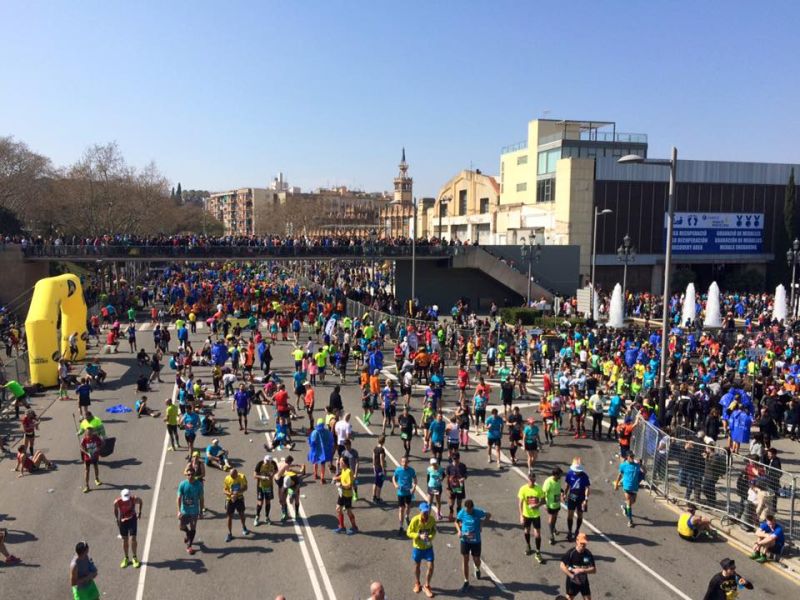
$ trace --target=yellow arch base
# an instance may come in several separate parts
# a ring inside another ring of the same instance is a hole
[[[84,358],[86,353],[87,328],[87,310],[79,278],[71,273],[43,279],[36,283],[31,303],[25,323],[31,378],[31,383],[50,387],[58,384],[58,362],[62,355],[67,355],[69,348],[68,339],[71,334],[77,332],[78,336],[78,359]],[[61,318],[61,339],[59,344],[57,325],[59,314]]]

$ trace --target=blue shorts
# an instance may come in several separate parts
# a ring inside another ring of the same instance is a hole
[[[434,555],[433,548],[424,549],[420,549],[412,548],[412,559],[415,563],[419,563],[424,560],[430,562],[434,562]]]

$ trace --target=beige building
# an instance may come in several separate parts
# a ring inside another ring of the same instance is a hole
[[[495,218],[500,199],[500,185],[495,177],[483,174],[480,170],[463,170],[447,182],[439,191],[432,205],[420,207],[418,218],[418,230],[423,237],[442,237],[447,240],[469,241],[485,244],[493,244],[496,231]]]
[[[494,223],[494,242],[498,244],[516,244],[523,238],[534,236],[539,244],[578,245],[581,249],[580,262],[581,274],[587,277],[590,271],[596,160],[606,157],[613,159],[629,154],[647,155],[647,136],[643,134],[617,132],[615,122],[537,119],[528,123],[527,140],[501,149],[500,162],[500,197]]]
[[[211,193],[206,202],[206,210],[218,220],[223,223],[225,235],[238,236],[250,236],[256,232],[258,219],[265,219],[268,212],[273,203],[273,194],[262,188],[254,188],[246,187],[220,192]]]

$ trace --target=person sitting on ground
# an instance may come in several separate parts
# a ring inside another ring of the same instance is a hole
[[[50,461],[46,457],[41,451],[36,451],[33,457],[29,457],[24,446],[19,446],[16,457],[17,463],[13,471],[19,472],[18,477],[22,477],[26,473],[33,473],[39,470],[43,462],[47,470],[53,470],[57,467]]]
[[[137,356],[137,361],[140,367],[147,367],[149,363],[149,357],[147,353],[144,348],[143,348],[138,351]]]
[[[147,375],[142,373],[138,377],[136,385],[137,392],[147,392],[152,391],[149,384],[149,379]]]
[[[279,416],[276,422],[276,429],[272,445],[268,450],[282,450],[284,447],[290,450],[294,448],[295,444],[292,440],[289,425],[285,417]]]
[[[679,517],[677,524],[677,530],[680,537],[687,541],[693,541],[697,539],[701,533],[711,535],[710,519],[696,515],[697,507],[693,504],[689,503],[686,508],[686,512]]]
[[[205,436],[212,435],[219,431],[216,424],[216,420],[211,409],[209,408],[204,408],[200,418],[200,433]]]
[[[137,414],[137,418],[142,416],[146,416],[159,417],[161,413],[158,411],[150,409],[147,405],[147,396],[141,396],[141,398],[136,400],[135,405],[135,410]]]
[[[753,547],[753,552],[749,557],[760,563],[766,562],[770,554],[777,558],[781,555],[785,542],[784,531],[782,526],[776,522],[775,514],[769,513],[756,531],[756,540]]]
[[[85,366],[84,369],[87,374],[90,378],[92,382],[98,385],[98,387],[101,387],[107,377],[107,373],[101,368],[99,364],[88,361]]]
[[[213,466],[221,470],[226,471],[230,470],[231,466],[228,459],[228,451],[221,446],[218,438],[214,438],[211,443],[207,447],[205,453],[205,464],[209,466]]]

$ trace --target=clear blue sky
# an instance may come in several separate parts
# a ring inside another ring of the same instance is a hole
[[[280,170],[302,188],[341,184],[372,190],[390,190],[402,146],[406,147],[417,196],[431,195],[456,172],[471,165],[493,175],[499,171],[499,147],[525,139],[527,120],[539,117],[616,120],[618,130],[649,133],[651,156],[665,156],[673,143],[684,158],[786,162],[799,162],[800,98],[797,73],[799,4],[795,2],[639,2],[437,1],[431,2],[341,1],[226,2],[188,1],[75,1],[0,3],[0,34],[4,47],[0,91],[0,135],[13,135],[61,165],[75,161],[89,144],[116,141],[129,162],[140,167],[152,159],[170,180],[187,188],[222,189],[234,186],[264,186]]]

